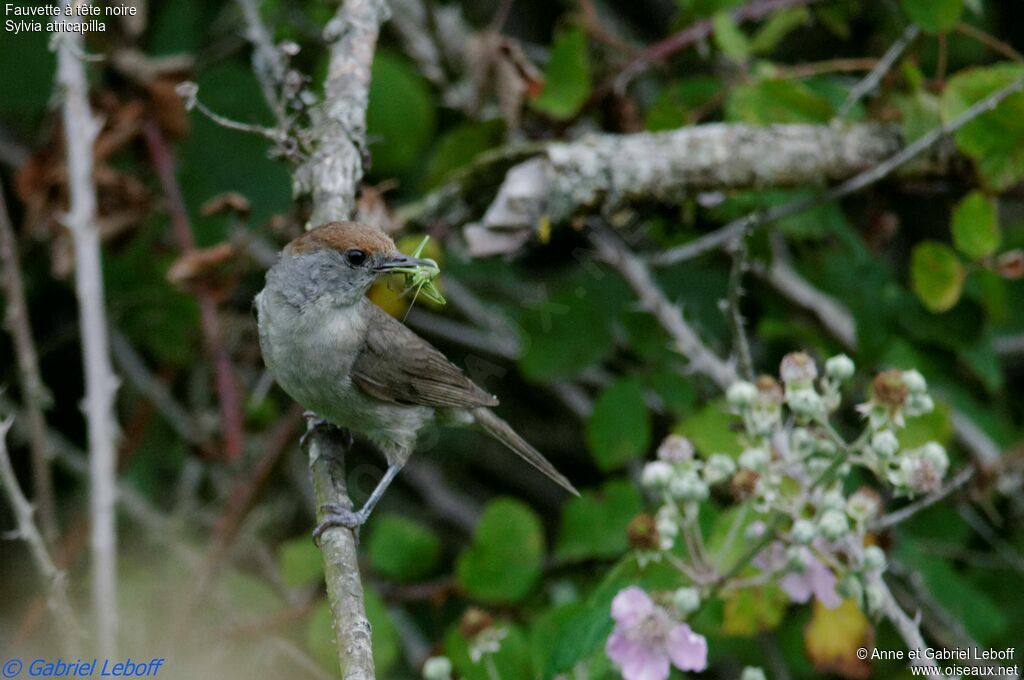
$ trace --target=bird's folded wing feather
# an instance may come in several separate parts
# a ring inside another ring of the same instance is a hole
[[[486,393],[471,381],[439,351],[375,305],[366,301],[370,316],[365,343],[352,368],[351,376],[356,385],[369,395],[391,403],[437,407],[469,408],[498,405],[498,401],[494,396]]]

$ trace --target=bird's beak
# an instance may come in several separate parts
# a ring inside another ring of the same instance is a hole
[[[383,272],[420,269],[421,268],[438,269],[438,265],[434,260],[427,258],[417,258],[406,255],[402,253],[396,253],[376,267],[376,271]]]

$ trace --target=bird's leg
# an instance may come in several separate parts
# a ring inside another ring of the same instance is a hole
[[[327,529],[340,526],[356,530],[364,524],[390,484],[402,468],[402,464],[390,464],[388,468],[368,499],[357,512],[334,503],[329,503],[322,506],[324,513],[323,519],[313,532],[313,540],[319,544],[320,537]]]

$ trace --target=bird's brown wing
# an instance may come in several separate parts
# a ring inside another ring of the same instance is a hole
[[[364,346],[353,365],[351,376],[356,385],[369,395],[390,403],[436,407],[474,408],[481,406],[494,406],[498,404],[497,398],[485,392],[471,381],[439,351],[368,300],[365,304],[369,318],[368,330]]]

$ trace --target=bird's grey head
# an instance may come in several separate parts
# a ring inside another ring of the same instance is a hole
[[[354,222],[339,221],[325,224],[306,232],[292,241],[284,248],[278,261],[267,273],[267,288],[281,295],[285,301],[297,307],[302,307],[312,302],[325,302],[333,306],[345,307],[357,303],[365,294],[377,277],[396,268],[415,266],[425,262],[400,253],[391,238],[373,226]]]

